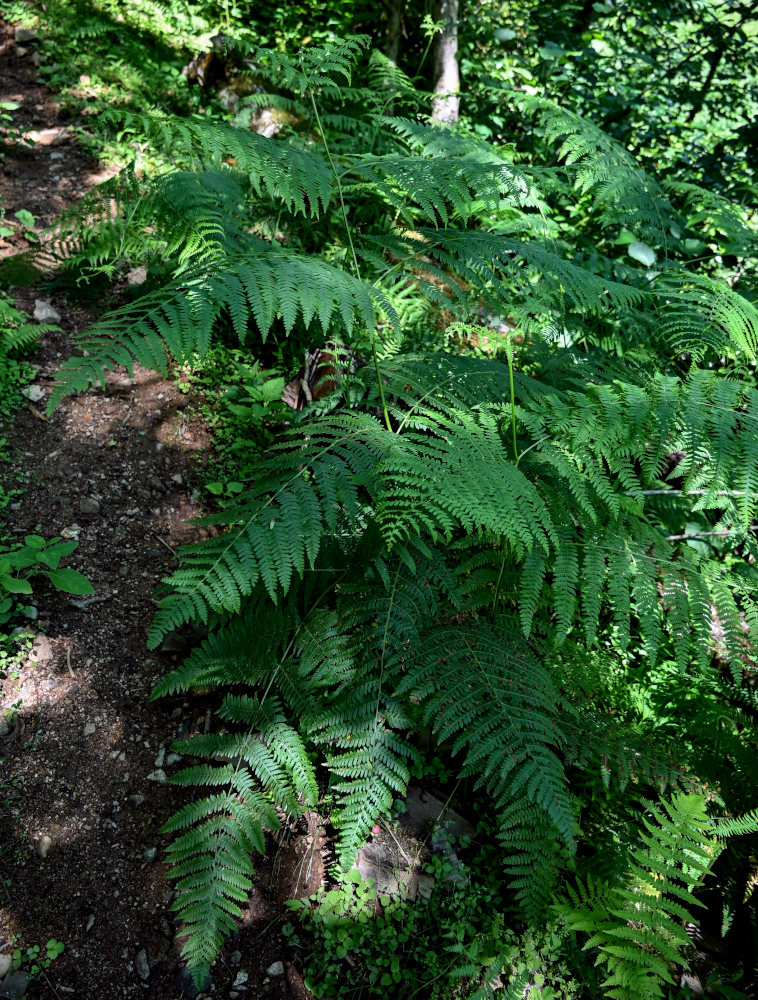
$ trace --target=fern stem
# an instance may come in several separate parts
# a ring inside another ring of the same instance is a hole
[[[517,468],[519,463],[520,457],[517,446],[515,406],[515,397],[513,371],[512,344],[505,352],[509,370],[509,381],[511,414],[512,439],[515,467]]]
[[[347,213],[343,191],[339,174],[336,168],[319,114],[312,87],[308,86],[308,91],[317,124],[318,129],[336,183],[340,205],[355,272],[357,279],[362,280],[358,261],[352,236],[351,228],[348,222]],[[370,331],[370,337],[372,357],[378,384],[384,420],[387,429],[392,433],[392,428],[388,412],[381,375],[375,341],[375,331]]]

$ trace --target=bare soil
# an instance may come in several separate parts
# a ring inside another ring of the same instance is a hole
[[[177,928],[171,913],[172,889],[161,859],[166,840],[159,828],[181,802],[181,791],[150,777],[160,766],[169,774],[182,765],[168,757],[175,738],[214,727],[213,703],[183,698],[150,701],[150,690],[182,652],[149,652],[144,641],[155,607],[152,596],[159,581],[176,566],[175,548],[202,536],[203,529],[188,522],[199,514],[197,482],[211,442],[188,397],[154,373],[138,368],[131,379],[124,370],[111,374],[106,387],[63,402],[48,421],[42,399],[22,410],[9,434],[14,465],[0,470],[3,487],[20,491],[4,527],[13,537],[31,533],[78,538],[79,547],[67,563],[88,575],[98,600],[78,598],[36,586],[36,647],[17,672],[0,681],[0,706],[18,706],[19,716],[0,742],[0,956],[53,938],[66,943],[63,955],[29,982],[26,997],[89,1000],[176,998],[194,993],[182,983]],[[325,840],[321,821],[315,814],[271,841],[271,853],[261,866],[239,934],[225,947],[214,968],[208,995],[235,998],[303,998],[308,996],[280,929],[287,913],[283,900],[313,892],[323,879]],[[0,22],[0,98],[21,104],[13,119],[34,138],[34,146],[5,146],[0,179],[0,200],[9,218],[22,207],[35,214],[40,230],[108,174],[82,151],[54,97],[36,81],[32,44],[17,48],[12,27]],[[57,368],[70,351],[71,337],[94,319],[93,313],[40,288],[14,290],[18,305],[32,312],[36,298],[49,301],[60,314],[63,333],[43,338],[35,361],[40,367],[36,382],[47,395]],[[27,248],[20,232],[0,247],[0,256]],[[267,967],[283,961],[285,975],[266,975]]]

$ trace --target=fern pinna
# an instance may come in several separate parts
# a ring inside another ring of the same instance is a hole
[[[421,729],[488,798],[514,912],[534,925],[547,917],[561,875],[582,845],[584,874],[560,912],[608,967],[607,996],[657,996],[685,941],[677,924],[715,858],[702,799],[679,795],[650,810],[638,847],[639,811],[648,799],[695,773],[724,789],[721,807],[732,813],[751,808],[738,777],[756,750],[754,724],[745,708],[758,625],[755,535],[758,394],[745,372],[758,347],[758,314],[749,295],[685,264],[687,240],[702,229],[736,253],[750,253],[755,235],[738,211],[691,186],[658,183],[597,128],[547,102],[514,96],[541,125],[546,164],[534,165],[465,132],[419,121],[422,99],[402,77],[363,59],[364,40],[356,38],[290,57],[260,50],[256,61],[294,117],[289,134],[269,140],[231,124],[159,116],[117,116],[120,125],[173,154],[178,167],[152,179],[125,173],[61,225],[46,256],[88,273],[117,269],[123,255],[152,269],[156,286],[83,332],[50,403],[103,378],[105,369],[137,362],[166,372],[172,361],[200,363],[216,338],[233,339],[254,355],[307,337],[341,343],[376,360],[358,372],[335,365],[331,398],[293,418],[258,462],[246,492],[204,522],[217,528],[214,538],[183,550],[181,566],[164,583],[149,645],[188,622],[209,625],[209,637],[157,687],[156,696],[201,686],[220,689],[222,729],[179,745],[202,761],[172,779],[209,790],[167,824],[186,957],[200,978],[234,924],[267,830],[318,801],[324,764],[342,868],[349,868],[375,821],[403,794],[419,757]],[[690,686],[704,696],[685,738],[670,739],[665,706]],[[589,204],[587,234],[565,222],[573,199]],[[726,719],[740,718],[724,758],[712,750]],[[613,239],[622,226],[646,249],[629,259]],[[610,839],[615,849],[587,864],[591,848]],[[698,537],[720,538],[719,558]]]

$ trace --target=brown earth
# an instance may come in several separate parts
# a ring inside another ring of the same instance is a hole
[[[182,792],[149,776],[159,768],[170,774],[179,764],[169,756],[175,738],[214,727],[213,703],[179,698],[149,701],[153,684],[177,660],[177,652],[149,653],[144,640],[155,606],[152,595],[158,582],[177,565],[173,550],[203,533],[187,521],[198,514],[198,473],[210,443],[206,427],[193,415],[192,400],[154,373],[138,368],[131,379],[124,370],[109,375],[107,387],[63,402],[48,421],[43,399],[29,405],[6,432],[13,450],[13,468],[1,470],[4,489],[20,491],[6,516],[6,533],[19,540],[27,533],[78,538],[79,547],[67,564],[85,573],[95,586],[94,598],[79,599],[37,585],[35,595],[38,618],[30,623],[37,649],[0,681],[0,705],[19,709],[0,742],[0,961],[17,947],[43,946],[51,937],[66,944],[63,954],[30,981],[26,997],[89,1000],[181,997],[181,963],[171,911],[172,889],[160,857],[167,841],[159,828],[180,803]],[[234,998],[303,998],[308,996],[280,929],[287,914],[282,901],[314,891],[324,877],[324,836],[317,816],[272,839],[270,856],[262,863],[239,934],[227,944],[215,965],[209,995]],[[22,207],[35,214],[39,231],[107,174],[82,151],[51,93],[37,83],[32,46],[16,46],[12,27],[0,22],[0,98],[21,104],[12,121],[34,139],[33,146],[5,145],[0,194],[8,220]],[[44,337],[35,360],[40,367],[35,383],[48,395],[57,367],[70,351],[71,337],[95,318],[86,310],[38,288],[15,290],[17,304],[32,313],[36,299],[45,299],[60,313],[62,332]],[[0,247],[2,257],[28,247],[19,231]],[[285,975],[266,975],[267,967],[283,961]]]

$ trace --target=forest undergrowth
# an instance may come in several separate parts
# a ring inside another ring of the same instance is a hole
[[[82,333],[58,371],[48,410],[135,364],[172,379],[180,392],[201,391],[217,447],[205,483],[207,539],[180,550],[181,563],[161,584],[146,647],[155,650],[171,635],[204,636],[157,684],[151,697],[210,696],[218,726],[173,745],[190,763],[170,783],[198,791],[163,826],[183,954],[199,990],[241,917],[272,832],[306,814],[324,816],[335,847],[329,888],[293,904],[285,932],[315,996],[398,996],[686,998],[695,979],[714,996],[752,996],[758,951],[754,904],[758,818],[755,643],[758,638],[755,483],[758,452],[755,183],[743,160],[719,179],[672,157],[654,170],[648,148],[617,135],[586,94],[540,77],[523,44],[523,79],[488,77],[501,117],[497,132],[477,112],[480,88],[457,124],[434,121],[425,76],[386,57],[364,33],[324,31],[298,45],[283,16],[274,45],[262,45],[255,29],[229,11],[204,64],[224,71],[213,95],[178,78],[156,108],[136,84],[116,94],[105,66],[97,83],[98,127],[130,162],[58,220],[40,246],[8,262],[6,281],[43,273],[75,295],[117,286],[121,298]],[[466,816],[473,832],[454,844],[440,842],[425,862],[435,885],[428,899],[379,890],[355,872],[358,855],[384,827],[395,831],[411,781],[424,784]],[[51,52],[63,53],[73,28],[93,46],[124,31],[107,4],[83,21],[77,6],[50,33]],[[129,44],[152,25],[157,38],[179,13],[144,9]],[[186,42],[202,37],[202,6],[184,26]],[[441,28],[427,21],[419,67]],[[65,87],[66,68],[48,66],[48,77]],[[706,957],[692,942],[718,941]],[[606,35],[586,46],[602,56]],[[684,39],[691,14],[677,13]],[[123,289],[136,268],[144,280]]]

